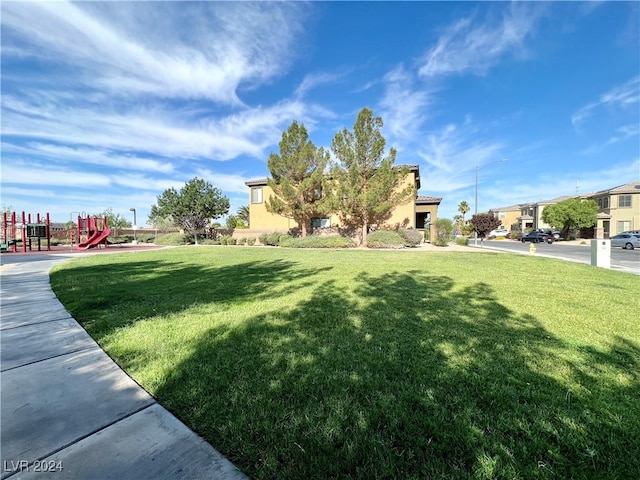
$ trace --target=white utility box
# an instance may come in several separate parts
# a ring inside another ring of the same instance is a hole
[[[607,239],[592,239],[591,242],[591,265],[603,268],[610,268],[611,260],[611,241]]]

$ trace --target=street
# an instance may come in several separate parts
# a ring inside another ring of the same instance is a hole
[[[591,264],[591,255],[590,240],[587,240],[587,245],[582,245],[571,242],[564,243],[563,241],[555,242],[552,244],[541,243],[535,244],[536,248],[536,255],[582,263]],[[611,269],[634,273],[640,276],[640,249],[628,250],[624,250],[621,248],[611,248]],[[524,254],[528,254],[531,244],[508,240],[486,240],[481,244],[478,240],[478,248],[485,248]],[[474,241],[470,238],[469,245],[474,247]]]

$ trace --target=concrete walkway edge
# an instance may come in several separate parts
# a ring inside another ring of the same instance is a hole
[[[50,289],[49,272],[52,266],[74,255],[44,255],[4,258],[0,270],[0,415],[1,479],[53,478],[58,479],[211,479],[234,480],[247,478],[232,463],[160,405],[109,358],[62,306]]]

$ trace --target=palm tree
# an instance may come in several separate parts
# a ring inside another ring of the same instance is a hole
[[[236,216],[244,222],[247,227],[251,226],[250,225],[250,211],[248,206],[240,206],[237,211]]]
[[[467,202],[465,201],[461,201],[458,207],[458,211],[462,214],[462,222],[464,225],[465,221],[465,214],[469,212],[470,208]]]

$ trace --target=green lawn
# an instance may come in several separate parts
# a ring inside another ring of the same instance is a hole
[[[54,292],[110,356],[164,405],[254,479],[348,478],[548,478],[623,479],[640,478],[640,277],[546,258],[474,252],[334,251],[247,247],[189,247],[169,250],[85,257],[58,265],[51,275]]]

